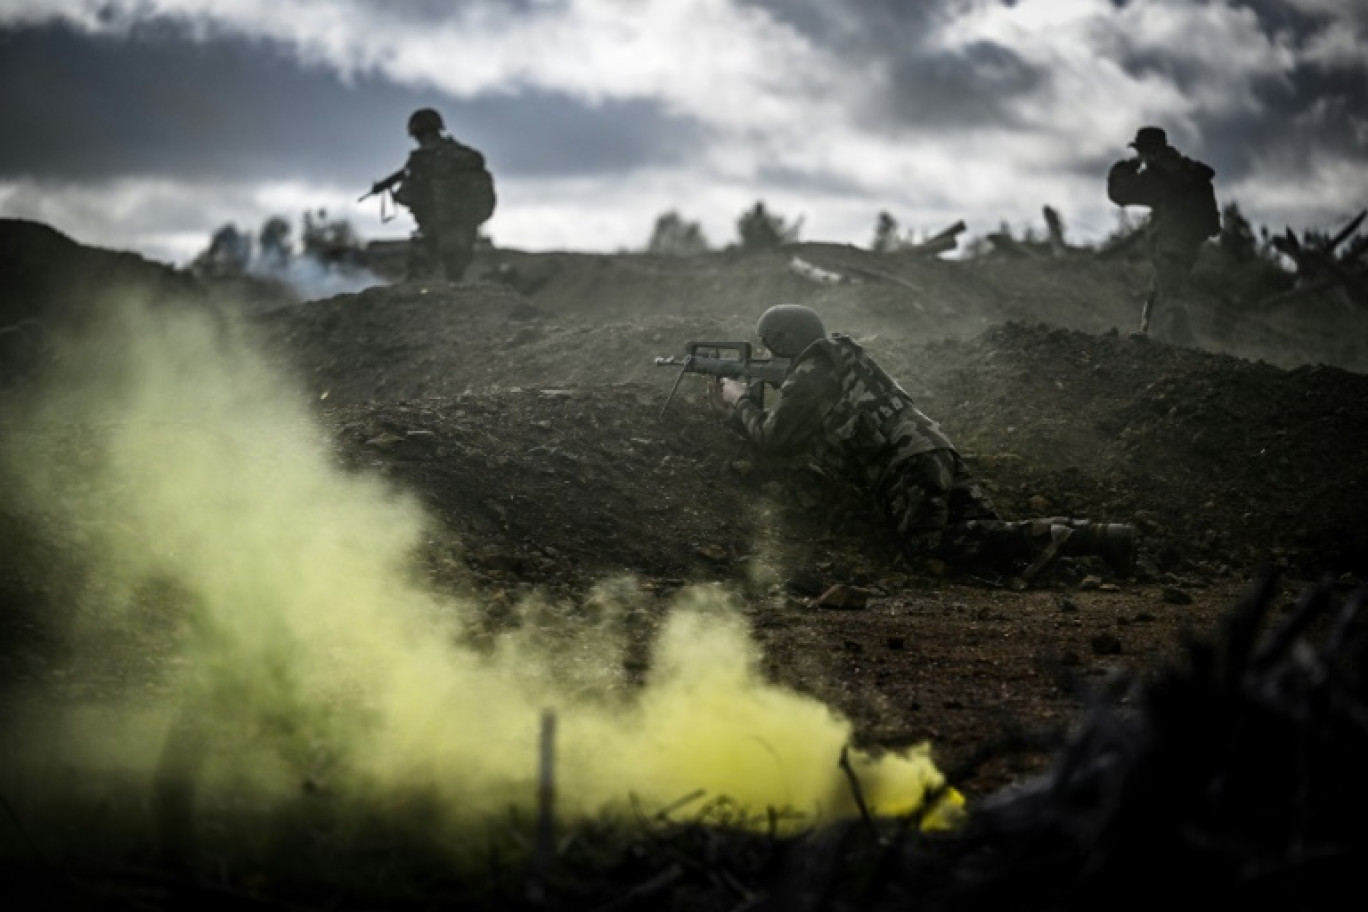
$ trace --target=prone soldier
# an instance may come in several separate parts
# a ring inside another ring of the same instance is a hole
[[[886,519],[905,553],[916,562],[932,557],[952,566],[991,565],[1031,582],[1053,565],[1060,554],[1100,556],[1117,577],[1134,574],[1136,531],[1132,525],[1099,523],[1065,517],[1012,521],[1004,519],[971,476],[961,456],[937,423],[919,410],[905,391],[848,335],[827,332],[817,312],[801,305],[779,304],[762,313],[756,331],[775,359],[789,359],[775,404],[766,409],[746,380],[720,377],[708,386],[711,406],[763,452],[793,457],[823,475],[863,490]]]

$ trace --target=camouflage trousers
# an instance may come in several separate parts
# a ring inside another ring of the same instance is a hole
[[[892,468],[878,495],[879,505],[899,537],[906,554],[915,559],[933,557],[960,567],[982,564],[1004,569],[1009,565],[1029,563],[1058,547],[1068,530],[1085,527],[1089,522],[1061,517],[1014,521],[1004,520],[976,482],[972,478],[958,453],[949,449],[939,449],[912,456]]]
[[[473,252],[479,226],[468,223],[451,223],[424,227],[412,240],[407,268],[408,280],[443,279],[453,282],[460,282],[473,259]]]
[[[1199,246],[1173,244],[1156,246],[1151,252],[1153,276],[1149,290],[1150,308],[1151,312],[1149,334],[1154,339],[1176,345],[1193,347],[1197,344],[1191,328],[1185,300],[1187,294],[1190,274],[1197,258]]]

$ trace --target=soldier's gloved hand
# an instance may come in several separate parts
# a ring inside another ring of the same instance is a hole
[[[718,384],[720,399],[728,406],[734,406],[744,396],[748,393],[748,386],[744,381],[737,379],[720,379]]]
[[[713,378],[707,382],[707,402],[712,411],[719,416],[727,416],[731,414],[735,400],[727,400],[723,385],[724,381],[720,378]]]

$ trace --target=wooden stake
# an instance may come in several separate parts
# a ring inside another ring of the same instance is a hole
[[[555,750],[556,714],[552,709],[542,711],[539,744],[538,785],[538,811],[532,868],[527,891],[528,899],[535,904],[546,900],[546,885],[554,854]]]

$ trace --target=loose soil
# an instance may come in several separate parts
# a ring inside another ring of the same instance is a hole
[[[1308,580],[1368,573],[1363,444],[1368,438],[1368,377],[1271,348],[1273,316],[1222,329],[1222,351],[1184,349],[1128,338],[1147,276],[1144,262],[1109,263],[1092,257],[951,262],[800,243],[772,253],[683,259],[485,252],[475,282],[457,286],[399,284],[271,311],[258,319],[308,385],[348,464],[392,476],[436,510],[476,584],[497,593],[542,587],[573,603],[598,579],[625,572],[662,596],[686,582],[721,581],[740,588],[774,678],[825,700],[855,720],[861,739],[884,746],[926,741],[970,793],[989,792],[1039,768],[1048,756],[1020,734],[1066,727],[1092,684],[1155,666],[1191,633],[1208,632],[1261,569],[1281,571],[1289,605]],[[1114,580],[1092,560],[1067,561],[1044,587],[1018,592],[1009,579],[912,574],[858,493],[828,490],[793,467],[760,457],[704,408],[702,378],[687,376],[667,404],[678,370],[653,365],[655,356],[681,353],[690,340],[751,340],[757,314],[782,300],[814,306],[830,328],[854,334],[955,441],[1002,512],[1011,518],[1064,515],[1138,524],[1143,532],[1138,579]],[[824,590],[838,584],[868,592],[867,608],[853,610],[809,607]],[[849,277],[838,284],[814,283],[794,260]],[[1320,331],[1328,351],[1339,334],[1313,324],[1297,327],[1304,346]],[[1220,302],[1196,314],[1198,331],[1215,333]]]
[[[1349,587],[1368,575],[1368,376],[1363,347],[1368,315],[1330,298],[1261,310],[1228,299],[1208,280],[1193,315],[1201,349],[1129,339],[1148,275],[1145,261],[1091,255],[944,260],[804,242],[761,254],[719,253],[690,258],[482,250],[466,284],[392,283],[322,300],[234,299],[280,365],[296,377],[345,468],[383,475],[418,497],[440,526],[421,561],[435,586],[478,593],[490,605],[488,634],[518,623],[519,596],[541,591],[572,612],[600,580],[624,577],[658,604],[687,583],[714,582],[735,592],[763,650],[766,675],[829,704],[854,721],[859,743],[874,748],[923,743],[971,802],[1042,770],[1055,741],[1091,699],[1127,699],[1104,686],[1124,674],[1147,676],[1194,635],[1209,635],[1259,572],[1277,570],[1284,608],[1311,582],[1328,576]],[[1026,590],[1007,578],[910,568],[857,494],[825,487],[788,464],[760,456],[706,411],[701,378],[685,376],[670,400],[677,370],[653,364],[693,340],[751,340],[757,314],[780,301],[812,305],[831,329],[855,335],[954,440],[1002,512],[1012,518],[1062,514],[1138,525],[1143,532],[1137,576],[1118,580],[1091,559],[1064,559],[1051,577]],[[85,249],[31,223],[3,225],[0,267],[27,278],[5,294],[2,324],[78,320],[82,303],[72,282],[98,283],[122,254]],[[23,518],[7,512],[4,526],[27,563],[4,570],[6,680],[40,677],[43,637],[18,630],[58,588],[42,580],[47,545],[22,533]],[[835,585],[865,596],[862,608],[817,607],[818,597]],[[137,267],[181,295],[180,280],[145,262]],[[645,643],[659,618],[640,619]]]

